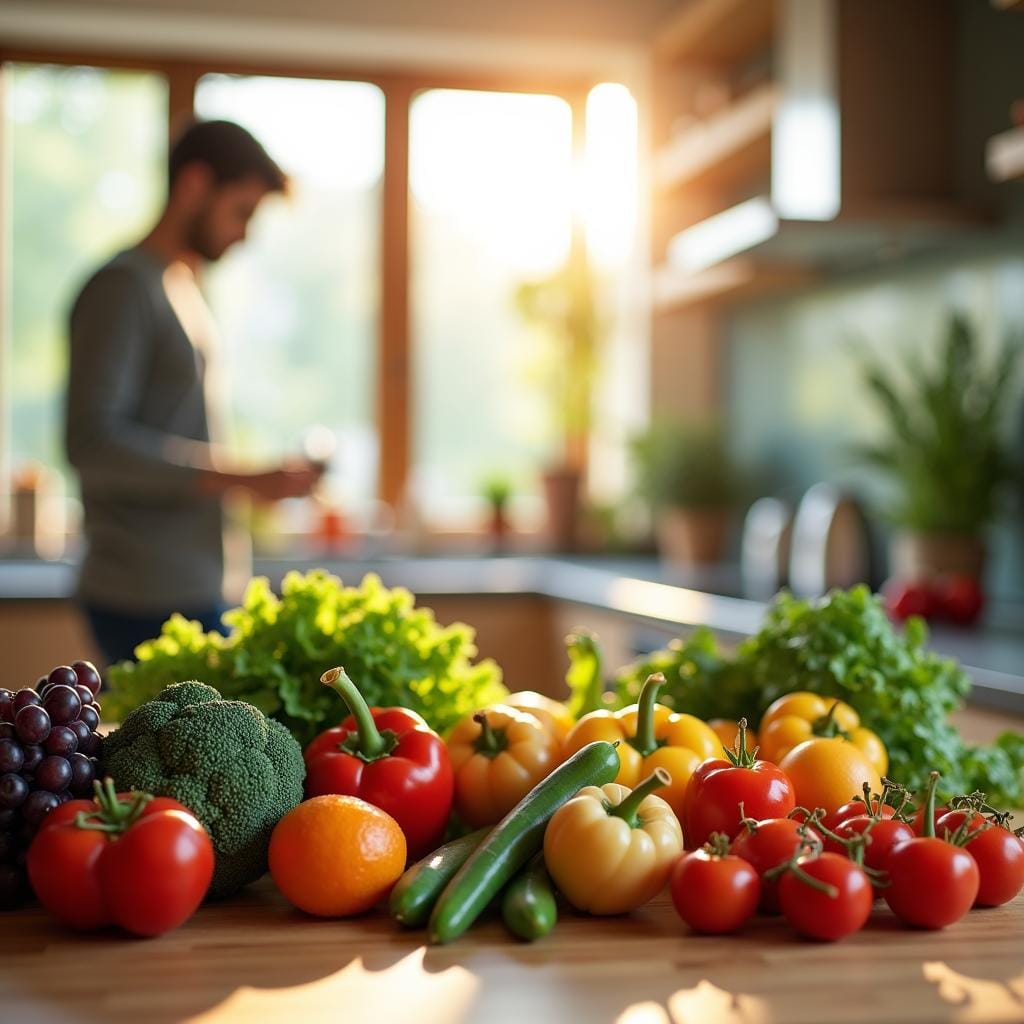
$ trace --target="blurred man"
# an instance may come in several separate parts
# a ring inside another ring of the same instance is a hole
[[[167,203],[155,226],[139,244],[118,254],[94,274],[75,301],[70,320],[70,370],[65,423],[67,457],[80,476],[87,547],[77,590],[99,647],[108,662],[129,658],[137,644],[159,633],[161,623],[175,610],[216,630],[224,607],[225,557],[223,494],[238,487],[267,502],[309,493],[323,469],[302,459],[255,474],[234,468],[213,443],[219,435],[214,328],[194,275],[204,261],[215,261],[244,237],[254,212],[266,195],[285,191],[285,175],[256,140],[239,125],[220,121],[192,124],[170,149]]]

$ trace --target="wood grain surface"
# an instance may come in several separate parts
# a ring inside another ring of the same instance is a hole
[[[0,971],[0,1022],[195,1022],[338,1021],[347,1024],[464,1024],[468,1022],[614,1022],[618,1024],[807,1024],[1024,1021],[1024,895],[1006,907],[972,912],[964,921],[938,934],[903,929],[882,906],[866,930],[835,945],[798,940],[780,919],[757,919],[740,935],[717,938],[692,935],[679,921],[666,895],[626,918],[594,919],[565,910],[552,936],[528,946],[511,939],[498,919],[486,920],[450,947],[424,948],[422,932],[404,932],[380,910],[349,921],[317,921],[290,909],[267,878],[229,902],[203,907],[184,928],[155,940],[136,940],[111,932],[80,936],[62,930],[37,908],[0,915],[4,954]]]

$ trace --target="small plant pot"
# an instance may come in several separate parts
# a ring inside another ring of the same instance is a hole
[[[556,551],[571,552],[577,548],[580,511],[581,472],[567,466],[546,471],[543,475],[543,484],[547,510],[548,537],[551,548]]]
[[[660,510],[656,515],[655,529],[659,550],[662,556],[669,564],[683,567],[713,564],[721,561],[724,555],[730,526],[731,510],[725,507],[695,509],[667,508]]]
[[[906,531],[898,534],[893,538],[890,549],[893,577],[903,580],[924,580],[953,575],[969,577],[979,581],[983,576],[986,557],[985,545],[981,536],[956,534],[920,533]]]

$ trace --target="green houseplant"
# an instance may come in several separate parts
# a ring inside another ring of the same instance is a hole
[[[905,357],[901,374],[886,370],[876,359],[866,359],[862,368],[866,385],[885,417],[885,432],[877,442],[858,446],[859,458],[883,471],[895,485],[895,499],[887,513],[897,530],[893,546],[893,569],[897,576],[913,579],[948,573],[966,574],[979,579],[984,565],[984,532],[995,516],[1001,491],[1018,473],[1003,433],[1005,414],[1020,353],[1019,346],[1007,340],[991,361],[982,359],[975,333],[965,318],[952,316],[936,363],[929,367],[917,353]]]
[[[684,565],[714,563],[722,558],[733,509],[739,496],[739,472],[730,454],[723,431],[714,424],[697,425],[661,422],[655,424],[645,433],[633,439],[632,450],[638,492],[651,506],[659,549],[669,562]]]

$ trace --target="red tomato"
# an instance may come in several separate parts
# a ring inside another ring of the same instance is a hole
[[[848,858],[837,854],[825,852],[819,856],[802,858],[797,862],[797,870],[832,890],[827,892],[815,887],[795,871],[787,871],[780,880],[779,893],[781,908],[787,920],[801,935],[824,941],[835,941],[862,928],[869,917],[873,901],[872,886],[865,872]]]
[[[953,575],[942,578],[936,587],[935,598],[938,611],[946,619],[962,625],[970,625],[976,621],[984,608],[984,595],[978,580],[970,576],[962,575]]]
[[[38,832],[28,852],[27,867],[32,887],[43,906],[57,919],[74,928],[89,930],[113,923],[137,935],[150,936],[162,934],[189,919],[205,895],[213,874],[214,858],[212,842],[200,823],[182,808],[153,807],[155,799],[125,820],[110,811],[118,800],[112,786],[88,809],[93,821],[120,824],[114,833],[78,826],[74,817],[49,824]]]
[[[897,917],[906,923],[920,928],[939,929],[958,921],[972,906],[978,893],[980,880],[978,867],[972,855],[965,850],[935,837],[919,836],[894,848],[888,859],[889,886],[885,891],[884,898]]]
[[[849,839],[868,832],[868,841],[864,851],[864,865],[874,871],[887,872],[888,860],[893,850],[899,845],[915,838],[914,832],[908,824],[889,818],[878,820],[863,815],[843,821],[835,831],[840,838]],[[845,854],[846,851],[832,840],[826,839],[825,846],[827,850]],[[883,898],[885,889],[885,885],[875,885],[875,898]]]
[[[670,890],[673,902],[680,917],[696,931],[714,934],[722,934],[737,930],[752,916],[757,906],[761,887],[758,875],[750,863],[734,855],[721,856],[702,849],[681,856],[675,864],[670,879]]]
[[[917,811],[911,821],[911,825],[915,835],[920,836],[925,835],[925,805],[922,805]],[[947,805],[942,805],[934,808],[933,821],[936,826],[937,833],[937,825],[941,817],[948,813],[950,809]]]
[[[850,801],[840,807],[835,811],[828,814],[822,819],[822,825],[833,832],[837,830],[840,824],[853,818],[867,815],[867,806],[864,800],[859,798]],[[882,804],[880,813],[883,818],[893,818],[896,812],[895,808],[887,804]],[[872,811],[877,814],[879,806],[879,799],[877,795],[872,798]]]
[[[903,621],[912,616],[920,616],[926,619],[934,615],[936,608],[935,598],[930,585],[926,582],[906,582],[893,579],[886,582],[881,590],[886,609],[890,617],[897,621]]]
[[[1024,888],[1024,843],[1014,833],[999,825],[991,825],[962,847],[975,859],[979,873],[979,887],[974,906],[998,906],[1010,901]],[[952,833],[958,829],[967,816],[967,812],[958,810],[945,814],[939,821],[937,830],[940,834],[947,829]],[[973,815],[970,828],[978,828],[985,819],[979,815]]]
[[[761,879],[760,908],[769,913],[779,913],[778,880],[766,881],[763,876],[769,870],[791,859],[803,840],[799,830],[801,826],[797,820],[786,818],[774,818],[756,822],[753,828],[746,826],[732,842],[731,853],[749,862]]]
[[[740,804],[745,815],[753,819],[784,817],[795,807],[794,789],[789,779],[776,765],[754,758],[745,747],[745,722],[740,731],[738,754],[729,753],[727,758],[712,758],[702,763],[691,777],[684,797],[683,816],[683,831],[687,849],[700,849],[714,832],[721,832],[731,839],[742,829]]]

